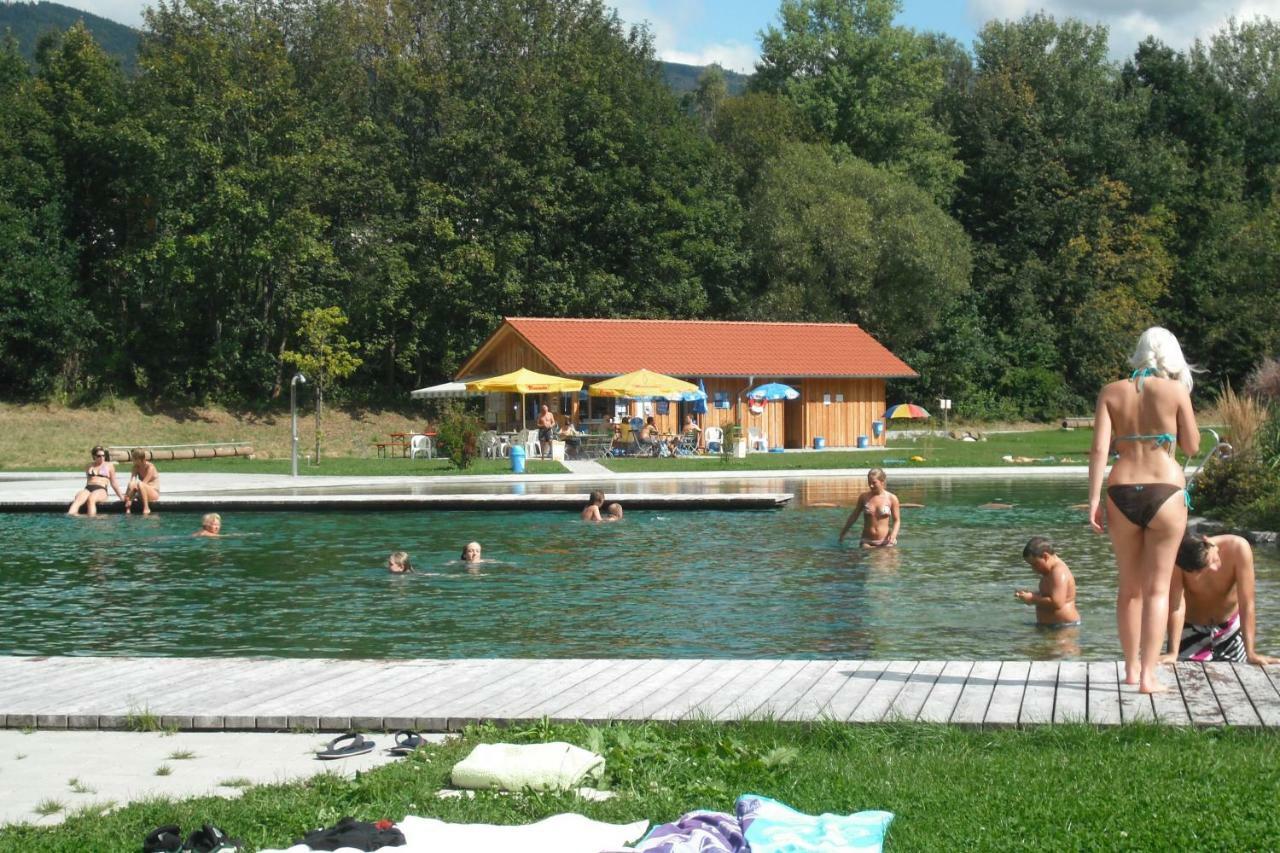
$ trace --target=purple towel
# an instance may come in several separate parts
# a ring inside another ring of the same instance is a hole
[[[741,826],[734,816],[720,812],[700,811],[686,814],[675,822],[661,825],[653,830],[634,850],[645,853],[748,853],[749,849],[746,844]]]

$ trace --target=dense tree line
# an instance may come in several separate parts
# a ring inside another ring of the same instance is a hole
[[[646,31],[626,27],[597,0],[164,0],[147,15],[135,76],[126,76],[79,25],[40,43],[33,72],[11,42],[0,52],[0,393],[12,397],[117,393],[169,399],[263,400],[281,389],[308,311],[339,308],[361,361],[345,392],[377,399],[448,376],[505,315],[782,319],[860,322],[921,372],[913,397],[951,396],[962,413],[978,416],[1049,416],[1084,408],[1100,382],[1115,375],[1138,330],[1157,321],[1179,333],[1210,384],[1239,378],[1280,344],[1276,273],[1280,268],[1280,28],[1266,20],[1235,24],[1183,52],[1148,39],[1122,66],[1108,61],[1105,29],[1039,15],[984,26],[971,53],[949,38],[894,26],[895,0],[783,0],[747,93],[731,96],[715,68],[682,100],[666,89]]]

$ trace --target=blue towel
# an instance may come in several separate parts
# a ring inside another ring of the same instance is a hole
[[[824,814],[813,816],[799,812],[775,800],[757,795],[747,794],[738,798],[736,810],[750,853],[881,853],[886,832],[893,818],[893,813],[882,811],[864,811],[849,815]]]

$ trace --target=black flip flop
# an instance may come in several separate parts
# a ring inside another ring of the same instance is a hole
[[[427,743],[418,733],[410,730],[400,730],[394,734],[395,744],[387,750],[389,754],[398,756],[407,755]]]
[[[328,760],[348,757],[367,753],[372,751],[376,745],[374,741],[366,739],[358,733],[348,733],[331,740],[327,745],[325,749],[316,753],[317,759]]]
[[[180,827],[176,825],[164,825],[156,828],[146,836],[142,845],[143,853],[180,853],[183,847],[183,840]]]
[[[199,830],[195,830],[187,836],[185,845],[182,849],[191,853],[231,853],[242,850],[242,844],[240,840],[230,838],[221,830],[215,826],[205,823]]]

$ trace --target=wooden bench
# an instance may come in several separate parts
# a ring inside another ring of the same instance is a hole
[[[159,460],[204,459],[238,457],[251,457],[254,451],[252,446],[242,441],[172,445],[136,445],[107,447],[108,458],[113,462],[130,462],[132,449],[139,448],[145,451],[149,460]]]
[[[384,457],[390,455],[407,456],[411,444],[407,441],[395,439],[387,441],[374,443],[380,457]]]
[[[1081,417],[1064,417],[1061,422],[1062,429],[1091,429],[1093,426],[1093,416],[1083,416]]]

